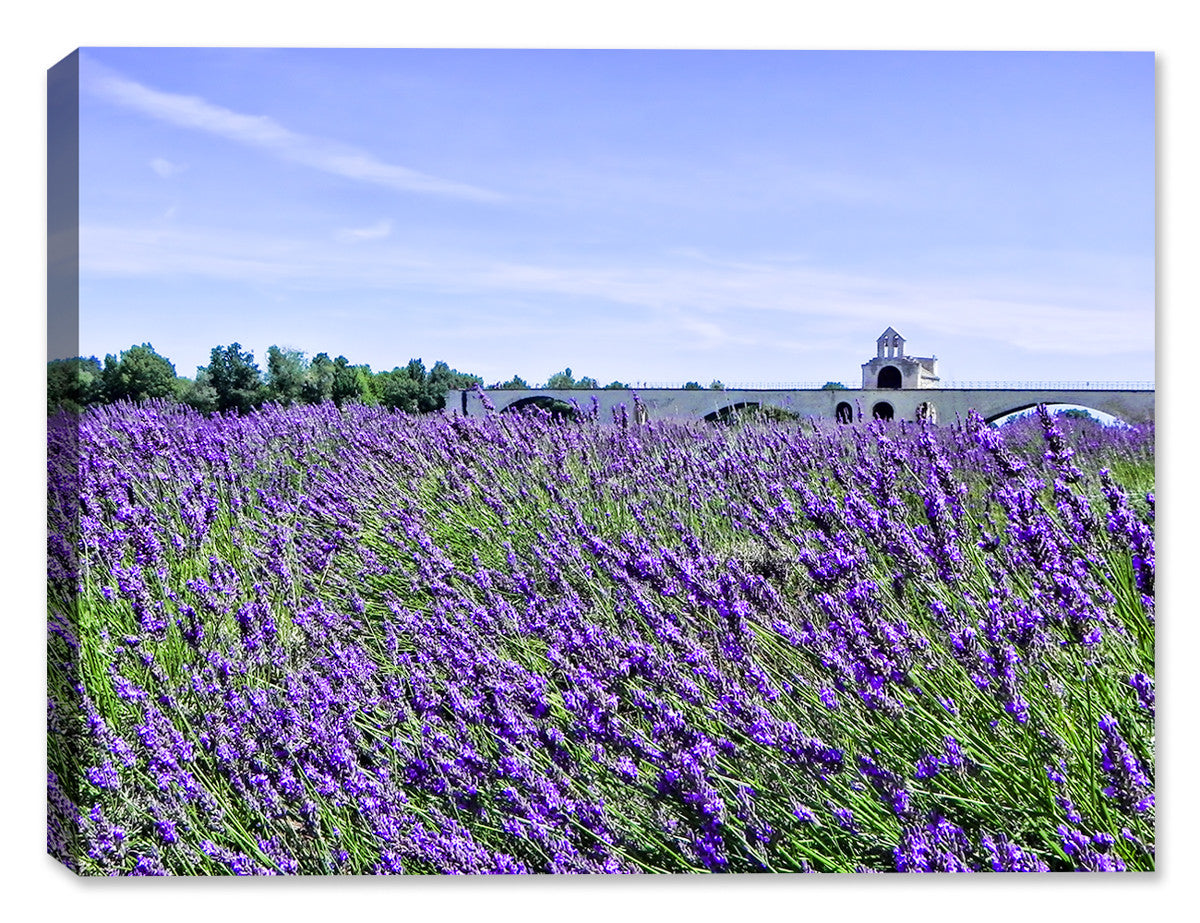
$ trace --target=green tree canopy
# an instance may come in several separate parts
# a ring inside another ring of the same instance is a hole
[[[686,390],[703,390],[703,387],[697,382],[693,381],[689,381],[684,384],[683,389]]]
[[[217,393],[210,383],[206,369],[199,369],[195,380],[184,377],[177,378],[175,384],[175,397],[178,402],[185,404],[200,412],[209,413],[216,411],[218,407],[218,400]]]
[[[101,376],[101,392],[104,400],[111,403],[122,400],[141,401],[152,399],[172,399],[175,394],[175,368],[169,360],[157,353],[148,342],[121,352],[120,357],[107,354]]]
[[[301,400],[307,404],[319,404],[332,398],[333,372],[333,363],[327,353],[321,352],[314,356],[309,365],[301,393]]]
[[[210,356],[210,363],[206,370],[208,382],[217,394],[217,409],[223,411],[234,409],[242,414],[262,404],[268,394],[251,351],[242,351],[239,343],[235,342],[226,347],[213,347]]]
[[[66,359],[51,360],[47,366],[47,411],[52,413],[59,408],[78,411],[102,399],[102,366],[97,358],[74,357]]]
[[[350,365],[345,356],[340,355],[334,360],[331,387],[331,398],[339,408],[362,397],[362,393],[360,389],[360,380],[357,368]]]
[[[488,386],[488,390],[530,390],[529,383],[518,375],[514,374],[513,378],[508,382],[492,384]]]
[[[551,375],[546,384],[546,389],[571,389],[576,387],[576,383],[571,370],[568,366],[564,371]]]
[[[373,386],[379,403],[385,407],[407,413],[417,413],[419,409],[419,400],[423,390],[423,383],[417,381],[407,374],[407,370],[398,367],[389,372],[379,372],[374,377]]]
[[[596,378],[585,376],[577,380],[573,376],[572,370],[568,367],[563,371],[552,375],[545,386],[548,389],[578,389],[597,390],[601,388]]]
[[[822,386],[822,390],[846,390],[846,386],[843,383],[835,381],[828,381]]]
[[[272,345],[268,350],[266,386],[267,399],[284,406],[289,406],[302,400],[305,381],[308,369],[304,353],[299,350]]]

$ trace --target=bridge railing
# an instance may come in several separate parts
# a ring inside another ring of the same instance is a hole
[[[987,381],[977,380],[961,381],[940,381],[938,387],[948,389],[1027,390],[1118,390],[1151,391],[1155,390],[1155,383],[1151,381],[1077,380],[1060,381]]]
[[[1052,381],[946,380],[938,382],[936,387],[942,389],[985,390],[1118,390],[1155,391],[1155,383],[1151,381],[1080,380]],[[730,381],[723,383],[723,390],[820,390],[827,381]],[[629,383],[631,389],[683,389],[686,383],[679,381],[636,381]],[[858,385],[849,386],[857,391]],[[700,390],[713,390],[705,386]]]
[[[760,382],[731,381],[722,383],[723,387],[717,390],[811,390],[821,389],[827,381],[780,381]],[[664,381],[648,381],[644,382],[630,382],[631,389],[683,389],[686,383],[681,381],[668,382]],[[715,390],[706,386],[702,386],[701,390]]]

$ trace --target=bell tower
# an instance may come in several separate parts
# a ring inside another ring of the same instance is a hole
[[[905,355],[905,339],[891,325],[876,339],[877,356],[862,365],[862,388],[872,390],[903,390],[921,388],[937,388],[939,384],[936,367],[937,357],[918,357]]]

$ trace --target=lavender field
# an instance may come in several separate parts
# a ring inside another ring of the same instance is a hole
[[[121,404],[53,418],[49,426],[48,851],[81,875],[587,872],[1130,871],[1154,869],[1154,428],[1111,427],[1044,414],[996,429],[976,418],[946,425],[797,423],[683,424],[525,414],[469,419],[327,405],[208,417],[174,404]]]

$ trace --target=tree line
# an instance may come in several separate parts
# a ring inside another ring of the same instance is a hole
[[[373,372],[368,364],[352,364],[341,354],[332,360],[324,351],[309,358],[303,351],[273,345],[268,349],[265,370],[259,368],[253,353],[236,342],[211,349],[209,365],[198,368],[194,379],[177,375],[174,364],[146,342],[105,358],[103,364],[95,357],[76,357],[49,361],[47,373],[47,412],[63,408],[79,411],[89,406],[124,401],[166,400],[184,404],[203,412],[247,412],[270,402],[286,406],[332,401],[339,407],[352,403],[382,406],[410,413],[426,413],[444,408],[448,390],[479,386],[489,390],[574,389],[584,390],[629,389],[629,383],[615,380],[603,386],[592,376],[575,377],[570,366],[550,376],[545,385],[533,386],[517,374],[508,381],[485,385],[481,376],[457,371],[440,359],[428,371],[419,357],[389,371]],[[689,381],[683,387],[689,390],[705,390],[699,382]],[[724,383],[715,379],[707,389],[724,390]],[[843,388],[842,383],[830,382],[824,388]]]
[[[332,359],[324,351],[309,358],[303,351],[273,345],[268,349],[265,370],[260,368],[253,354],[236,342],[211,349],[209,365],[198,368],[194,378],[177,375],[174,364],[146,342],[105,358],[102,364],[95,356],[50,360],[47,371],[47,403],[50,414],[60,408],[79,411],[89,406],[126,401],[164,400],[185,404],[203,412],[237,411],[242,414],[269,402],[282,405],[333,403],[340,407],[350,403],[377,405],[410,413],[426,413],[444,408],[448,390],[479,386],[492,390],[532,390],[532,386],[517,374],[509,381],[485,385],[481,376],[458,371],[439,359],[430,370],[419,357],[389,371],[373,372],[368,364],[352,364],[342,355]],[[586,376],[576,379],[569,367],[549,377],[545,389],[601,389],[597,379]],[[627,389],[629,384],[614,380],[603,388]]]
[[[481,377],[450,368],[443,360],[427,370],[421,359],[411,359],[406,366],[376,373],[366,364],[351,364],[343,355],[332,359],[324,351],[309,358],[300,350],[272,346],[267,350],[266,370],[260,369],[252,352],[235,343],[211,349],[209,365],[198,368],[194,379],[177,375],[174,364],[146,342],[105,358],[103,364],[95,357],[77,357],[49,361],[47,373],[47,403],[49,413],[59,408],[78,410],[94,405],[124,401],[165,400],[185,404],[203,412],[247,412],[268,403],[287,405],[333,402],[340,407],[350,403],[379,405],[412,413],[424,413],[444,408],[447,390],[484,384]]]

